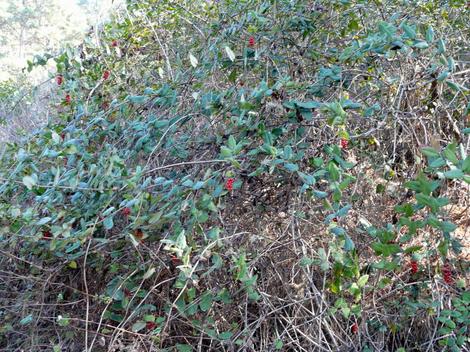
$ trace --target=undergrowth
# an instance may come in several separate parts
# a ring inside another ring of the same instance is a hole
[[[50,103],[55,115],[47,126],[23,141],[6,144],[0,152],[0,347],[9,351],[469,351],[470,295],[468,289],[470,156],[469,49],[469,7],[465,1],[182,1],[128,0],[127,7],[80,46],[30,64],[30,68],[53,59],[58,70],[50,76],[58,88]]]

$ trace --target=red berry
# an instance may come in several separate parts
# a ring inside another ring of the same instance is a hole
[[[414,260],[413,259],[410,263],[410,267],[411,271],[412,274],[416,274],[418,271],[418,263]]]
[[[332,220],[332,222],[338,223],[336,222],[338,222],[338,218],[336,217],[335,216]]]
[[[140,229],[136,229],[134,232],[134,237],[139,240],[142,240],[144,236],[143,231]]]
[[[254,47],[255,45],[255,39],[252,35],[249,39],[249,47]]]
[[[42,232],[42,236],[44,240],[45,239],[47,240],[52,238],[52,233],[48,230],[46,230]]]
[[[354,323],[351,327],[351,331],[353,334],[357,334],[359,330],[359,328],[357,324],[358,323]]]
[[[225,186],[228,191],[232,191],[233,189],[233,185],[235,180],[234,178],[230,178],[228,179],[227,180]]]
[[[56,75],[56,81],[57,85],[60,85],[58,86],[62,85],[63,81],[63,77],[62,75],[58,75],[57,77]]]
[[[342,149],[346,149],[348,148],[348,144],[349,144],[348,140],[344,138],[342,138],[340,142],[340,146]]]
[[[131,214],[131,209],[127,207],[126,207],[122,209],[122,212],[123,216],[127,217],[128,216]]]
[[[102,79],[103,78],[105,80],[107,80],[108,79],[110,75],[110,71],[109,70],[105,70],[103,73]]]
[[[156,323],[152,322],[147,322],[146,324],[146,328],[149,330],[154,330],[156,327],[157,326]]]
[[[113,40],[111,44],[113,48],[114,47],[117,47],[118,45],[118,41],[117,40]]]
[[[443,280],[444,278],[445,283],[449,284],[449,285],[453,284],[453,282],[452,271],[450,266],[447,262],[442,268]]]
[[[71,98],[70,94],[67,94],[65,97],[65,102],[68,104],[72,103],[71,102]]]

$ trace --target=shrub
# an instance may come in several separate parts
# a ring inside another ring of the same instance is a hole
[[[26,141],[8,145],[0,158],[0,202],[2,279],[12,290],[2,297],[2,346],[11,349],[33,349],[44,344],[59,349],[112,350],[243,350],[340,350],[383,351],[440,349],[463,350],[468,342],[468,293],[465,289],[465,246],[454,236],[468,221],[468,186],[470,182],[468,81],[464,74],[468,7],[464,2],[429,2],[377,1],[168,2],[128,1],[126,10],[100,31],[99,44],[86,40],[80,49],[69,49],[55,59],[57,70],[52,77],[63,77],[54,101],[56,119]]]

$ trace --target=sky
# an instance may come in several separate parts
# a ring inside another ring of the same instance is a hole
[[[56,53],[65,44],[74,44],[79,42],[85,35],[91,25],[95,25],[106,21],[112,11],[111,7],[119,4],[123,0],[0,0],[0,82],[7,80],[20,74],[27,65],[27,61],[32,60],[35,54]],[[29,76],[36,82],[42,78],[33,74]],[[39,70],[35,70],[37,74]]]

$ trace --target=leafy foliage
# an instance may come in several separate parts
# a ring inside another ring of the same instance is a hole
[[[466,2],[336,1],[142,1],[128,0],[127,9],[104,27],[98,43],[87,39],[80,49],[70,48],[55,58],[57,93],[53,99],[55,119],[23,143],[10,143],[0,155],[0,236],[5,272],[34,277],[34,284],[3,299],[19,301],[3,312],[1,344],[14,349],[29,343],[60,344],[64,351],[76,340],[87,350],[116,350],[132,343],[160,350],[322,350],[322,344],[337,349],[421,350],[430,346],[460,351],[468,342],[468,304],[462,243],[453,235],[459,228],[450,205],[468,201],[470,170],[468,151],[469,82],[464,77],[468,43],[459,30],[468,28]],[[20,340],[16,331],[36,332],[54,323],[63,340],[45,331],[29,341]],[[38,297],[36,281],[43,284],[41,299],[49,308],[37,308],[30,297]],[[419,269],[406,269],[410,261],[419,262]]]

